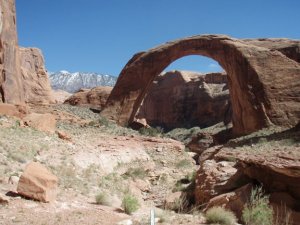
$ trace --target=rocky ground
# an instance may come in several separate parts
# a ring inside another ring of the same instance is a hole
[[[48,113],[54,116],[57,122],[55,130],[44,132],[24,125],[23,121],[14,117],[0,116],[0,194],[7,196],[9,203],[0,206],[0,224],[132,224],[149,224],[150,210],[154,208],[158,224],[205,224],[205,218],[201,212],[205,205],[199,211],[190,197],[196,185],[205,184],[205,193],[212,198],[219,194],[228,193],[225,189],[216,194],[212,184],[209,180],[214,176],[218,178],[218,172],[221,171],[222,179],[232,172],[236,164],[241,163],[242,168],[249,164],[248,176],[255,175],[255,167],[265,165],[264,171],[272,171],[262,175],[267,176],[273,171],[290,176],[296,177],[296,184],[288,186],[290,190],[297,188],[297,180],[299,176],[300,152],[299,130],[285,130],[281,128],[273,128],[265,130],[243,137],[232,139],[226,143],[216,145],[210,135],[227,129],[220,124],[204,129],[197,128],[189,129],[176,129],[166,134],[162,134],[158,131],[142,134],[134,130],[118,126],[86,108],[65,105],[31,106],[29,111],[37,113]],[[51,203],[42,203],[21,197],[16,192],[18,180],[27,164],[32,161],[37,161],[44,165],[59,178],[59,191],[56,201]],[[128,194],[133,195],[138,201],[139,209],[130,215],[123,211],[122,200]],[[197,188],[196,195],[197,201],[202,202],[201,195],[204,186]],[[192,137],[202,137],[198,141]],[[207,204],[215,204],[214,200]],[[235,189],[243,185],[239,184]]]
[[[182,224],[194,224],[203,221],[201,214],[188,215],[180,214],[165,209],[165,200],[171,194],[184,188],[189,182],[182,185],[179,181],[187,177],[192,177],[197,168],[192,157],[193,153],[185,152],[185,146],[180,142],[167,138],[145,136],[136,131],[118,126],[102,118],[88,109],[63,105],[32,107],[30,111],[40,113],[49,113],[56,116],[57,122],[57,131],[65,132],[67,138],[62,139],[55,133],[44,132],[28,127],[24,127],[18,119],[1,115],[0,144],[0,185],[2,194],[13,193],[9,198],[9,204],[1,206],[0,217],[0,224],[73,224],[113,224],[130,218],[136,224],[148,224],[150,210],[155,209],[163,224],[175,223]],[[22,198],[15,194],[19,177],[27,164],[32,161],[38,161],[51,170],[59,179],[59,193],[56,201],[52,203],[42,203]],[[133,215],[129,216],[123,212],[121,205],[122,198],[126,193],[130,193],[138,198],[139,208]],[[96,195],[105,195],[105,206],[96,204]],[[181,211],[179,203],[174,203],[177,211]]]

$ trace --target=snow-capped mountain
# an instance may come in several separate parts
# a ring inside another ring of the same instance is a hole
[[[49,72],[49,78],[51,82],[51,85],[54,90],[58,90],[58,89],[73,93],[77,91],[82,88],[92,88],[98,86],[114,86],[116,82],[117,78],[113,76],[109,75],[94,73],[85,73],[79,72],[71,73],[67,71],[63,70],[62,71],[56,72]]]

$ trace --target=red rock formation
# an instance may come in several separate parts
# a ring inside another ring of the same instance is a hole
[[[298,123],[300,116],[300,67],[299,63],[287,57],[279,51],[257,46],[246,41],[236,39],[221,35],[200,35],[169,42],[145,52],[138,53],[130,60],[122,71],[102,113],[102,115],[114,120],[123,125],[132,122],[140,105],[153,81],[166,67],[174,61],[182,57],[189,55],[203,55],[214,59],[224,68],[228,75],[228,80],[233,112],[233,131],[237,134],[242,134],[249,133],[267,126],[271,124],[286,126],[292,126]]]
[[[277,50],[288,57],[289,58],[294,60],[300,63],[300,44],[299,40],[294,40],[279,38],[271,38],[269,39],[263,38],[259,39],[244,39],[243,41],[260,47],[264,47],[273,50]]]
[[[17,35],[16,28],[16,23],[15,0],[0,0],[0,12],[1,10],[0,19],[0,102],[10,103],[17,104],[24,102],[24,95],[22,86],[22,82],[20,68],[19,56]]]
[[[150,126],[159,126],[169,130],[178,127],[190,127],[195,126],[206,127],[217,123],[223,121],[226,108],[229,97],[228,89],[224,90],[227,82],[225,74],[217,73],[205,75],[193,72],[181,71],[172,71],[160,75],[156,78],[148,92],[136,116],[137,119],[145,118]]]
[[[21,66],[22,80],[22,84],[24,92],[25,102],[28,103],[53,103],[54,101],[50,84],[49,78],[46,71],[44,64],[44,59],[41,50],[36,48],[25,48],[19,47],[20,54]]]
[[[104,106],[110,93],[111,93],[112,87],[104,86],[102,87],[97,87],[90,89],[82,89],[67,99],[64,103],[72,105],[77,105],[90,107],[92,108],[101,110]]]

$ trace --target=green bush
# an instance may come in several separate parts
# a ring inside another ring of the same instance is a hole
[[[137,209],[138,211],[139,205],[138,201],[136,197],[130,194],[125,194],[122,201],[122,206],[125,212],[125,213],[130,214],[136,211]]]
[[[111,206],[111,201],[110,203],[109,196],[105,193],[98,193],[100,194],[96,195],[95,199],[97,204],[109,206]]]
[[[268,196],[265,196],[262,190],[262,188],[257,188],[252,190],[249,203],[247,203],[242,213],[242,218],[246,225],[272,225],[273,223],[273,210],[269,205],[269,201]]]
[[[234,214],[232,212],[225,209],[221,207],[211,207],[206,213],[206,217],[207,223],[212,224],[231,225],[237,224],[236,223],[237,220]]]

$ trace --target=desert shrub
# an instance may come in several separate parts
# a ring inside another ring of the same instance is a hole
[[[137,209],[138,211],[139,206],[138,199],[134,196],[128,193],[124,195],[122,202],[122,206],[125,212],[125,213],[130,214],[136,211]]]
[[[260,188],[256,188],[252,190],[250,198],[250,200],[246,205],[242,213],[242,218],[246,225],[258,225],[256,224],[265,225],[272,225],[273,219],[273,209],[270,207],[269,202],[268,196],[265,196],[263,192],[261,186]]]
[[[123,174],[124,178],[132,177],[134,179],[138,178],[142,179],[146,177],[147,176],[147,172],[144,168],[140,167],[136,167],[138,168],[130,168]]]
[[[111,204],[109,197],[106,193],[102,192],[103,193],[98,193],[100,194],[96,195],[95,199],[97,204],[103,205],[110,206]]]
[[[221,207],[211,207],[206,213],[206,217],[207,223],[212,224],[231,225],[237,224],[236,223],[237,220],[234,214],[232,212],[225,209]]]
[[[142,135],[154,137],[161,136],[163,133],[163,128],[157,127],[156,128],[150,127],[142,127],[144,128],[139,129],[139,133]]]

